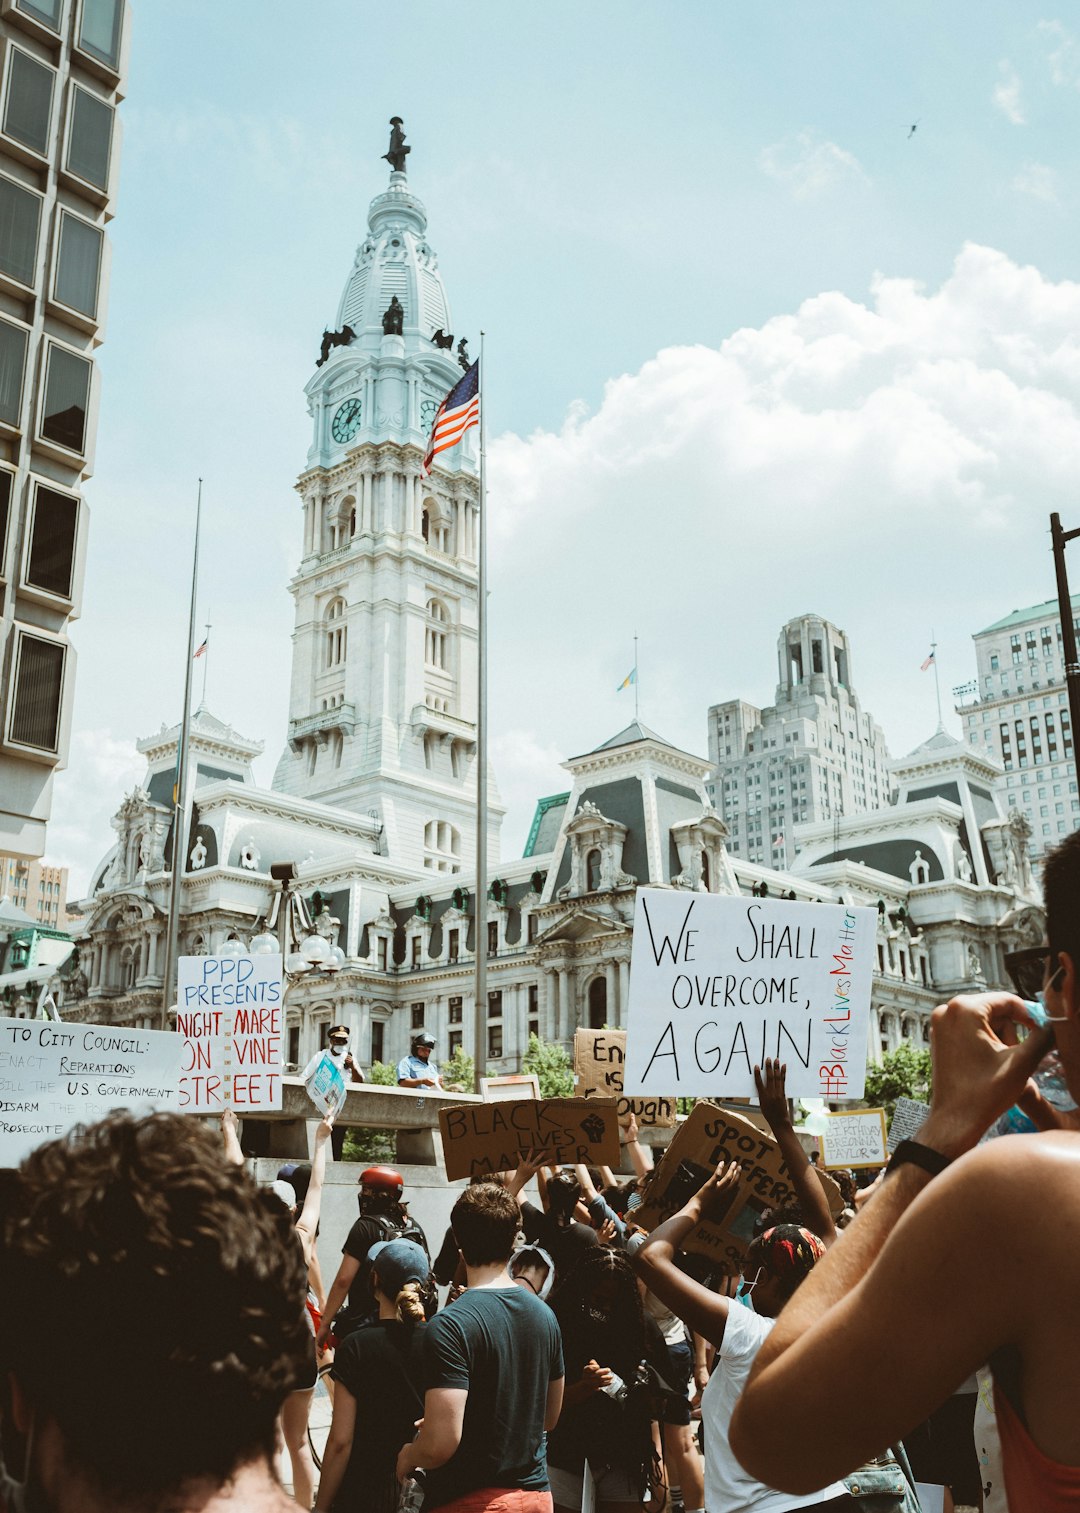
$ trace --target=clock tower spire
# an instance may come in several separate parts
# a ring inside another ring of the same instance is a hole
[[[296,605],[288,742],[273,784],[284,793],[379,817],[384,829],[384,851],[401,865],[449,873],[470,862],[475,844],[478,475],[472,432],[423,480],[421,464],[436,407],[462,374],[453,357],[450,306],[427,231],[426,208],[407,186],[404,123],[391,120],[389,186],[370,203],[366,234],[358,247],[338,305],[334,331],[326,330],[314,373],[305,388],[313,431],[306,466],[297,483],[303,518],[302,558],[290,586]],[[503,808],[491,784],[488,821],[494,863]]]

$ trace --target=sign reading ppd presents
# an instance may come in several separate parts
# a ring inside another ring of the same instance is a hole
[[[633,939],[623,1093],[635,1097],[653,1095],[755,1097],[753,1067],[772,1057],[787,1064],[786,1090],[790,1097],[820,1096],[832,1101],[863,1096],[871,984],[875,955],[876,912],[872,908],[850,906],[640,889],[637,898]]]
[[[542,1148],[553,1163],[568,1164],[582,1163],[615,1166],[619,1163],[619,1133],[615,1100],[589,1099],[526,1099],[470,1104],[439,1111],[439,1121],[447,1180],[512,1170],[531,1152]]]

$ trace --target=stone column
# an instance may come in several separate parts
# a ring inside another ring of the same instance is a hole
[[[160,928],[152,928],[150,932],[148,975],[155,977],[159,975],[158,954],[158,949],[160,934]]]
[[[138,978],[143,979],[148,975],[148,971],[150,940],[148,933],[144,933],[139,945],[139,961]]]
[[[608,960],[605,964],[604,970],[605,980],[605,993],[606,997],[605,1014],[607,1023],[613,1026],[617,1026],[619,1022],[619,1011],[616,993],[616,982],[617,970],[615,961]]]
[[[628,960],[623,959],[617,962],[618,976],[618,1008],[615,1023],[618,1028],[626,1028],[629,999],[629,987],[630,965]]]
[[[548,1017],[550,1038],[557,1041],[561,1035],[561,975],[558,967],[547,969],[549,986],[549,1010]]]

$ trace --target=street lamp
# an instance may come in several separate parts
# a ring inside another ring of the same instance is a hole
[[[319,971],[335,973],[344,966],[346,959],[341,947],[333,946],[316,931],[304,899],[295,888],[298,872],[296,863],[273,863],[270,868],[271,878],[280,885],[261,930],[252,938],[251,949],[254,954],[282,954],[286,975],[296,977]]]

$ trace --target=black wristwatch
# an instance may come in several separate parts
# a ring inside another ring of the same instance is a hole
[[[886,1168],[886,1176],[905,1163],[914,1164],[933,1176],[939,1175],[951,1164],[952,1158],[946,1156],[934,1149],[915,1140],[905,1139],[899,1143]]]

